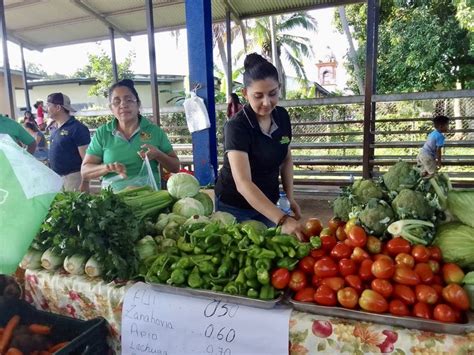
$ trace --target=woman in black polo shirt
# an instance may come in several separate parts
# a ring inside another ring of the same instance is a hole
[[[249,103],[229,121],[225,124],[224,133],[224,164],[219,173],[215,189],[216,197],[216,210],[230,212],[240,221],[251,219],[262,221],[268,226],[277,224],[282,226],[282,231],[303,238],[303,226],[297,221],[300,217],[300,208],[293,197],[293,163],[289,145],[292,137],[290,119],[287,111],[283,108],[277,106],[280,86],[277,69],[260,55],[253,53],[246,56],[244,64],[245,69],[243,94]],[[281,176],[282,184],[291,205],[293,216],[285,215],[276,205],[279,195],[279,176]]]

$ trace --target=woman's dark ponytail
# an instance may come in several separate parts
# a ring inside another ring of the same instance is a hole
[[[247,88],[253,81],[260,80],[264,80],[270,78],[278,82],[279,82],[278,72],[274,65],[266,60],[265,58],[260,55],[256,53],[252,53],[247,55],[244,61],[244,68],[245,70],[243,75],[244,79],[244,84]]]

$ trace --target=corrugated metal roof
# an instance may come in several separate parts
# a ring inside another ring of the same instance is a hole
[[[9,39],[17,43],[21,42],[27,48],[40,50],[44,48],[83,42],[89,42],[108,38],[109,34],[108,27],[113,26],[117,37],[122,36],[128,38],[132,35],[146,33],[145,0],[8,0],[4,0],[6,21]],[[273,14],[335,6],[364,1],[362,0],[212,0],[213,21],[217,22],[225,20],[226,8],[230,9],[234,20],[258,17]],[[185,27],[185,0],[153,0],[155,30],[161,31]]]

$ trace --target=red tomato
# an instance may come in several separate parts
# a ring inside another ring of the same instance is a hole
[[[287,269],[283,268],[278,268],[273,271],[271,277],[271,282],[273,287],[277,289],[283,289],[287,287],[289,283],[290,279],[290,273]]]
[[[371,283],[371,289],[377,292],[383,296],[383,297],[388,298],[390,297],[393,291],[393,287],[391,283],[389,281],[382,279],[373,279]]]
[[[322,278],[329,277],[337,276],[338,272],[338,268],[336,262],[335,264],[334,260],[329,257],[323,257],[317,261],[314,265],[314,274],[317,276]]]
[[[374,255],[373,256],[373,261],[374,261],[381,259],[385,259],[383,258],[387,259],[393,263],[393,259],[388,255],[384,254],[379,254],[381,253]]]
[[[308,237],[315,236],[319,236],[323,228],[321,222],[318,218],[309,218],[306,222],[304,228],[304,234]]]
[[[307,279],[305,273],[300,270],[295,270],[291,272],[290,279],[288,286],[291,290],[296,291],[296,292],[306,287],[307,283]]]
[[[317,276],[313,274],[311,279],[311,283],[314,288],[317,289],[321,284],[322,278]]]
[[[383,279],[389,279],[393,276],[395,269],[394,263],[389,259],[385,257],[380,259],[373,262],[371,269],[372,273],[376,278]]]
[[[373,263],[372,260],[368,259],[364,259],[366,260],[363,260],[360,266],[358,274],[363,281],[369,281],[375,278],[371,271]]]
[[[455,322],[457,317],[455,311],[449,306],[445,304],[439,304],[435,306],[433,313],[433,318],[438,321],[451,323]]]
[[[438,299],[443,296],[442,295],[443,286],[439,284],[432,284],[431,286],[436,292],[438,296]]]
[[[367,238],[367,242],[366,247],[367,245],[367,250],[372,254],[377,254],[381,252],[382,248],[382,242],[377,237],[373,236],[368,236]]]
[[[430,250],[431,259],[432,259],[439,262],[442,261],[442,253],[441,249],[437,246],[431,246],[427,248]]]
[[[325,249],[324,251],[321,247],[320,249],[312,249],[310,253],[310,256],[317,260],[322,257],[325,256]]]
[[[438,273],[440,269],[440,265],[438,261],[434,260],[429,260],[428,263],[434,275]]]
[[[434,275],[432,283],[432,285],[439,285],[443,286],[444,285],[443,280],[440,275]]]
[[[328,228],[335,232],[339,227],[344,226],[345,222],[341,220],[341,219],[337,217],[333,217],[333,218],[329,220],[328,224]]]
[[[338,265],[339,269],[339,273],[343,276],[351,275],[356,274],[357,268],[357,267],[354,261],[350,259],[346,258],[339,260]]]
[[[314,295],[314,301],[318,304],[328,306],[333,306],[337,305],[337,299],[336,292],[330,288],[331,287],[325,285],[321,285],[316,291]]]
[[[444,281],[448,284],[452,283],[461,284],[464,277],[464,273],[461,268],[457,265],[453,263],[447,263],[442,266],[442,273]]]
[[[393,276],[393,280],[398,283],[405,285],[415,286],[416,285],[420,283],[420,278],[416,272],[408,267],[404,265],[396,265],[395,270],[395,272]]]
[[[428,263],[419,263],[417,265],[416,263],[414,270],[415,272],[419,277],[422,283],[429,284],[433,281],[434,275],[432,270]]]
[[[430,257],[430,252],[427,247],[426,247],[422,245],[416,245],[411,249],[411,254],[414,258],[416,262],[421,263],[427,263]]]
[[[387,248],[390,255],[395,257],[397,254],[401,253],[405,253],[410,254],[411,248],[410,243],[406,240],[402,238],[398,237],[394,238],[393,238],[387,242]]]
[[[395,299],[390,301],[389,308],[389,312],[394,315],[399,316],[407,316],[411,313],[410,312],[406,304],[402,302],[402,301],[398,299]]]
[[[349,275],[345,277],[345,280],[346,284],[353,288],[359,293],[361,293],[363,289],[363,286],[361,278],[357,275]]]
[[[403,264],[409,267],[409,268],[413,268],[415,264],[415,261],[413,256],[409,254],[405,253],[401,253],[395,256],[395,263],[398,265]]]
[[[336,232],[336,236],[337,240],[342,241],[346,240],[347,239],[347,235],[345,231],[344,226],[341,226],[337,228]]]
[[[351,259],[357,263],[361,263],[363,260],[368,259],[370,260],[370,257],[368,253],[363,249],[359,247],[355,247],[350,257]]]
[[[342,242],[338,242],[332,249],[330,253],[330,255],[332,258],[340,260],[341,259],[350,257],[352,253],[352,249],[347,245]]]
[[[299,269],[308,274],[313,274],[314,270],[314,265],[316,261],[312,256],[304,256],[298,263],[298,269]]]
[[[346,235],[347,233],[348,235],[350,230],[353,226],[357,225],[357,218],[352,218],[347,221],[344,227]]]
[[[322,249],[328,252],[332,250],[335,245],[336,245],[337,241],[335,237],[331,235],[320,236],[321,242],[321,249]]]
[[[359,305],[363,310],[376,313],[382,313],[386,312],[388,308],[388,304],[385,298],[381,295],[375,291],[369,289],[365,289],[362,293],[359,299]]]
[[[433,287],[426,285],[421,284],[416,286],[415,289],[416,298],[419,302],[423,302],[427,304],[431,304],[432,305],[437,303],[439,298],[437,292]]]
[[[341,289],[337,292],[337,299],[339,303],[342,307],[352,309],[356,307],[358,303],[359,297],[358,293],[354,288],[350,287],[346,287]]]
[[[452,306],[460,310],[467,311],[469,308],[469,298],[467,293],[464,288],[457,284],[450,284],[443,288],[442,293],[443,298]]]
[[[296,301],[301,302],[314,302],[314,297],[315,291],[313,288],[309,287],[299,290],[293,297]]]
[[[355,247],[363,247],[366,245],[367,241],[367,235],[364,229],[360,226],[357,226],[357,225],[352,227],[347,235],[347,238],[346,242],[348,242],[350,246]]]
[[[414,305],[413,310],[413,315],[416,317],[428,319],[431,319],[431,310],[427,303],[422,302],[418,302]]]
[[[414,291],[409,287],[405,285],[397,284],[395,284],[393,288],[393,298],[399,299],[408,305],[414,304],[416,299]]]
[[[326,277],[328,278],[323,278],[321,281],[321,285],[325,285],[330,287],[332,290],[336,291],[336,292],[344,287],[345,282],[343,278],[339,277]]]

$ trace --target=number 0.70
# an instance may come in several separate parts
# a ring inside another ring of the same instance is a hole
[[[231,328],[230,327],[228,331],[226,331],[227,327],[222,327],[214,337],[218,340],[224,340],[229,343],[233,341],[235,339],[236,333],[235,335],[235,330]],[[215,329],[213,324],[209,324],[206,329],[204,335],[209,338],[213,337],[214,331]]]

